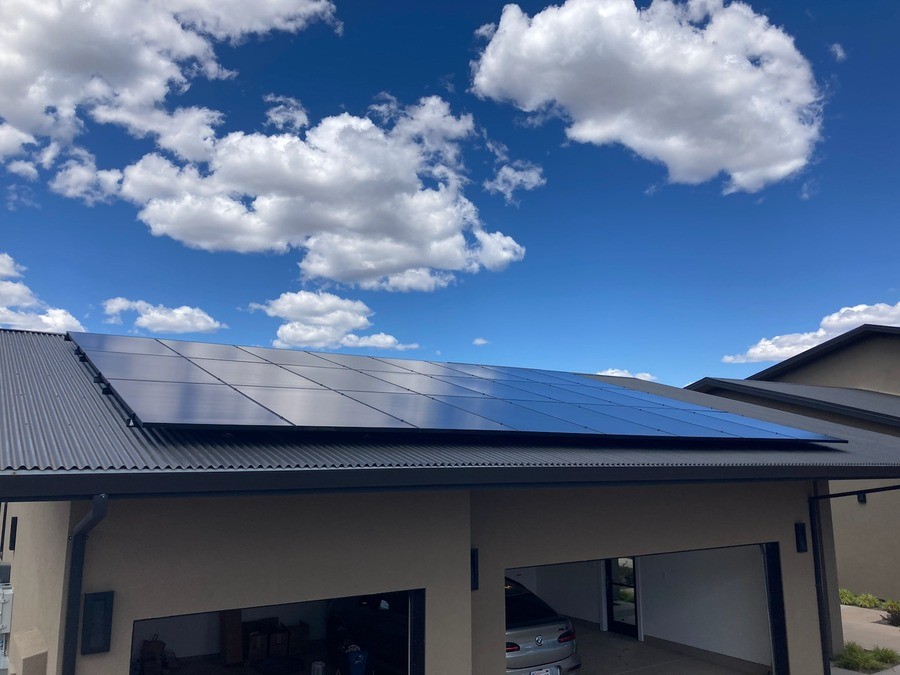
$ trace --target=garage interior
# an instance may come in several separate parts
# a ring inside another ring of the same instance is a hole
[[[780,602],[769,590],[780,592],[780,580],[766,578],[772,575],[766,560],[778,555],[765,545],[741,546],[508,569],[506,575],[525,586],[561,614],[571,619],[576,629],[578,650],[583,663],[580,675],[614,675],[638,671],[642,674],[724,675],[735,673],[765,674],[774,672],[773,646],[784,638],[777,616]],[[776,621],[769,620],[774,609]]]
[[[132,675],[162,675],[176,672],[182,675],[332,675],[339,672],[343,675],[407,675],[416,644],[424,641],[421,617],[423,595],[422,591],[396,591],[386,593],[176,616],[135,621],[132,637]]]

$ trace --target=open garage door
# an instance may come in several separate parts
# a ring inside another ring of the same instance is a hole
[[[736,673],[787,673],[786,638],[778,546],[767,544],[627,557],[507,570],[507,577],[525,586],[560,615],[570,620],[576,635],[576,648],[583,665],[578,675],[614,675],[638,670],[649,673],[687,672],[710,675]]]
[[[335,675],[424,675],[424,590],[410,590],[252,608],[234,609],[135,621],[132,640],[133,673],[144,675],[163,675],[176,672],[180,675]]]

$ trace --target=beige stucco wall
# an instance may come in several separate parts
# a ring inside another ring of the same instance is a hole
[[[809,483],[785,483],[777,484],[751,484],[473,491],[471,502],[473,546],[479,547],[481,589],[472,594],[473,673],[503,673],[505,655],[496,647],[503,642],[504,622],[503,576],[506,569],[574,561],[776,541],[780,543],[791,671],[808,675],[822,672],[812,553],[797,554],[794,542],[794,522],[808,522]]]
[[[87,547],[84,592],[115,590],[111,652],[78,657],[77,675],[124,675],[128,674],[133,621],[146,618],[285,603],[414,588],[426,589],[426,668],[430,674],[471,675],[470,636],[469,496],[466,491],[400,493],[348,494],[125,501],[111,501],[108,516],[93,533]]]
[[[795,553],[793,523],[808,520],[807,498],[809,483],[748,484],[538,489],[519,488],[459,491],[111,501],[108,516],[93,532],[87,546],[84,592],[116,591],[110,653],[78,656],[78,675],[127,675],[134,620],[413,588],[426,589],[426,668],[429,675],[491,674],[504,672],[504,616],[503,575],[507,568],[775,541],[781,542],[789,648],[793,673],[821,673],[812,555]],[[53,640],[58,644],[64,558],[67,529],[83,509],[59,505],[37,505],[45,520],[31,519],[46,535],[44,566],[57,560],[50,584],[40,590],[48,599],[35,598],[17,605],[51,606],[58,626]],[[480,548],[480,589],[470,592],[469,546]],[[21,622],[30,610],[22,610],[17,617]],[[52,656],[56,673],[58,648]],[[21,530],[24,548],[27,529]]]
[[[900,490],[882,493],[868,494],[866,504],[860,504],[855,496],[833,499],[831,505],[836,544],[837,573],[840,586],[858,593],[871,593],[881,598],[900,600],[900,559],[898,555],[897,533],[900,528]],[[897,485],[900,481],[895,480],[832,481],[829,488],[832,493]]]
[[[70,502],[46,502],[42,503],[12,503],[9,508],[9,517],[18,517],[18,528],[16,550],[4,552],[4,562],[11,562],[11,581],[14,591],[12,634],[34,628],[39,630],[48,648],[48,674],[58,673],[61,646],[64,597],[71,509]]]
[[[826,386],[857,388],[900,395],[900,340],[897,336],[875,335],[840,349],[815,360],[768,379],[774,381]]]

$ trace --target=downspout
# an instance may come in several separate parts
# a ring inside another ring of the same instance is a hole
[[[91,510],[75,527],[70,537],[71,547],[65,615],[65,621],[61,673],[63,675],[75,675],[76,651],[79,628],[79,615],[81,607],[81,600],[86,542],[90,533],[107,515],[108,499],[106,493],[93,496]]]
[[[831,667],[830,663],[832,647],[829,626],[829,618],[827,608],[829,599],[826,585],[823,554],[823,536],[819,501],[821,497],[818,493],[818,487],[814,485],[814,495],[809,498],[809,504],[813,561],[815,580],[819,629],[823,672],[828,673]]]

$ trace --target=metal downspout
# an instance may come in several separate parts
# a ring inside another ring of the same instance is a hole
[[[75,675],[76,651],[79,628],[79,615],[81,607],[81,601],[86,543],[89,533],[107,516],[108,498],[105,493],[92,497],[92,509],[75,527],[70,537],[71,547],[65,615],[65,621],[61,673],[65,675]]]
[[[819,501],[818,488],[814,487],[815,495],[809,498],[809,504],[813,561],[817,601],[818,619],[823,670],[826,673],[830,672],[831,646],[830,631],[828,627],[829,621],[827,610],[828,598],[826,584],[822,546],[823,537]]]

